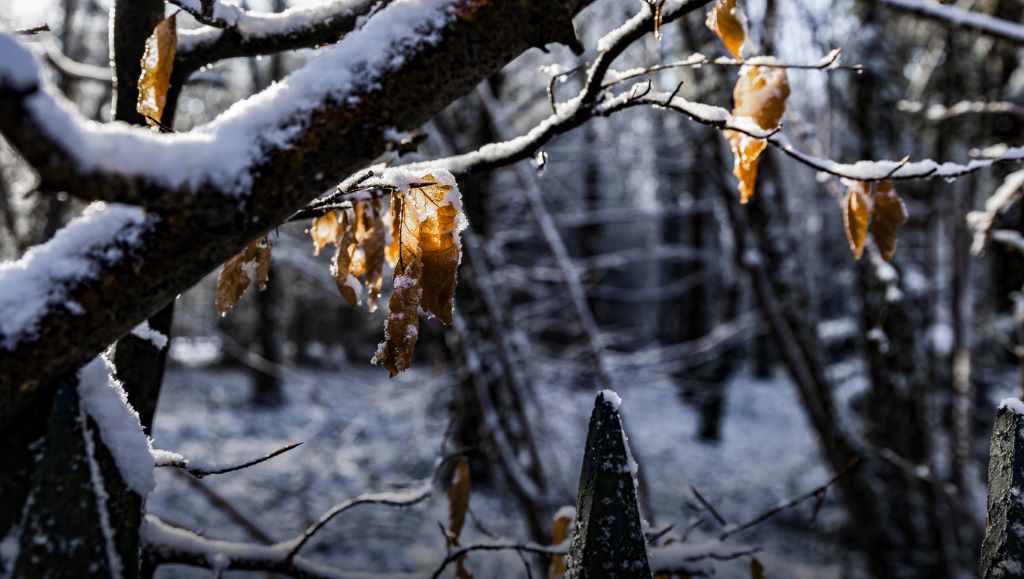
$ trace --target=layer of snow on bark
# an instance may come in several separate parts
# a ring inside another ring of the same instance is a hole
[[[608,389],[603,390],[599,393],[599,397],[610,404],[617,413],[620,407],[622,402],[621,398],[615,391]]]
[[[288,34],[296,34],[315,25],[320,25],[334,19],[348,16],[367,5],[367,0],[332,0],[309,6],[289,8],[281,12],[272,13],[243,10],[237,3],[224,1],[214,4],[213,18],[226,23],[244,38],[255,38]],[[191,51],[196,45],[216,40],[224,32],[220,29],[212,27],[203,27],[198,29],[179,32],[179,50]],[[193,12],[201,12],[202,8],[199,0],[182,0],[182,6]]]
[[[100,522],[100,526],[104,541],[104,545],[111,573],[113,579],[123,579],[123,563],[117,549],[116,535],[112,526],[109,508],[109,497],[99,464],[96,458],[95,444],[91,431],[86,427],[84,439],[90,473],[90,478],[93,492],[95,496]]]
[[[952,24],[965,26],[973,29],[986,31],[1001,37],[1012,39],[1017,42],[1024,43],[1024,25],[978,12],[965,9],[955,5],[945,5],[933,0],[884,0],[887,4],[943,20]]]
[[[1024,403],[1019,398],[1006,398],[1001,401],[998,406],[999,409],[1007,409],[1017,414],[1024,415]]]
[[[343,40],[309,62],[306,66],[258,94],[237,103],[208,124],[186,133],[163,134],[121,123],[100,124],[86,119],[69,101],[42,89],[25,98],[26,107],[50,138],[59,142],[84,170],[144,176],[166,186],[196,188],[206,182],[234,194],[245,194],[253,182],[251,171],[267,151],[285,147],[302,131],[307,115],[328,101],[356,104],[359,100],[358,93],[376,88],[387,73],[400,67],[408,55],[440,41],[442,28],[455,17],[453,0],[396,0]],[[9,40],[1,46],[0,80],[17,73],[19,79],[27,75],[21,62],[32,57],[28,51]]]
[[[84,307],[68,295],[66,288],[76,281],[98,276],[98,262],[113,262],[139,246],[139,238],[148,226],[146,214],[139,208],[94,202],[84,213],[58,232],[50,241],[30,249],[17,261],[0,263],[0,347],[10,350],[20,341],[36,334],[41,317],[61,307],[70,315],[84,314]]]
[[[81,369],[78,375],[79,381],[77,389],[83,410],[98,424],[101,438],[113,457],[124,482],[135,492],[144,497],[155,487],[153,471],[155,465],[150,441],[143,431],[138,414],[130,405],[121,383],[114,379],[106,361],[98,356]]]
[[[152,328],[146,320],[136,326],[131,332],[131,334],[142,339],[149,341],[153,346],[159,350],[163,350],[168,345],[168,337],[164,334]]]

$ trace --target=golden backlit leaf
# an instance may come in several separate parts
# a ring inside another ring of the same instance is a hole
[[[338,220],[337,211],[330,211],[321,216],[314,218],[308,232],[314,243],[314,251],[315,255],[319,255],[323,248],[328,244],[335,243],[342,233],[340,224]]]
[[[350,274],[351,254],[354,249],[353,244],[354,234],[353,229],[348,225],[355,219],[351,216],[351,210],[342,210],[340,224],[341,236],[337,239],[335,252],[331,268],[331,272],[339,292],[349,305],[353,307],[359,305],[358,284]]]
[[[552,528],[552,546],[558,546],[565,542],[569,537],[569,533],[573,520],[571,512],[561,511],[554,521]],[[548,570],[548,579],[561,579],[564,575],[566,570],[565,557],[561,555],[553,555]]]
[[[141,61],[142,70],[138,82],[138,90],[137,111],[144,117],[150,125],[157,125],[161,121],[177,46],[176,25],[176,15],[172,14],[157,25],[146,41],[144,54]]]
[[[734,58],[742,60],[742,47],[746,38],[745,19],[741,9],[736,6],[736,0],[718,0],[709,12],[706,23],[708,27],[720,38]]]
[[[381,291],[383,280],[383,268],[385,256],[386,234],[382,216],[383,212],[383,205],[374,201],[365,201],[365,207],[363,213],[363,226],[362,237],[359,241],[363,254],[365,266],[365,283],[368,307],[371,312],[376,310]]]
[[[453,545],[457,545],[459,537],[464,526],[465,520],[469,505],[471,490],[471,480],[468,460],[464,456],[460,456],[453,471],[451,486],[448,491],[449,509],[449,516],[448,533]]]
[[[878,182],[872,195],[873,209],[873,217],[872,232],[883,258],[887,261],[891,260],[896,250],[898,229],[907,221],[908,215],[903,202],[896,192],[891,180]]]
[[[777,127],[784,113],[786,100],[790,93],[788,78],[784,68],[757,66],[744,66],[741,71],[733,92],[734,100],[733,116],[737,118],[750,117],[760,129],[769,130]],[[727,131],[727,137],[734,155],[734,167],[733,172],[739,181],[740,201],[745,205],[754,194],[759,158],[767,144],[765,140],[734,131]]]
[[[432,212],[421,222],[419,230],[419,243],[422,251],[423,269],[423,276],[421,284],[423,291],[421,306],[424,311],[435,316],[449,326],[452,322],[455,289],[457,280],[457,270],[461,257],[456,220],[459,209],[447,198],[452,186],[434,184],[427,186],[411,189],[410,194],[418,195],[417,203],[422,207],[429,207],[436,210]],[[421,178],[424,183],[436,183],[435,178],[430,174]]]
[[[855,259],[860,259],[863,253],[869,226],[872,204],[868,194],[870,183],[864,182],[856,182],[849,187],[845,201],[843,214],[844,220],[844,226],[851,250],[854,255]]]
[[[390,207],[383,219],[385,230],[389,240],[385,250],[385,260],[391,268],[396,268],[399,258],[399,247],[400,230],[395,226],[399,221],[398,215],[400,211],[401,203],[401,199],[400,195],[396,193],[392,193]]]
[[[262,237],[249,245],[240,252],[226,261],[218,278],[216,301],[219,314],[223,316],[240,298],[250,284],[251,280],[246,270],[251,264],[255,264],[255,271],[260,289],[265,289],[269,274],[271,254],[271,245],[267,237]]]
[[[380,344],[374,357],[374,361],[385,366],[393,377],[410,366],[418,334],[419,320],[417,312],[422,294],[420,283],[422,272],[421,254],[418,241],[418,232],[419,220],[415,206],[411,203],[403,203],[401,214],[402,227],[401,234],[401,255],[395,271],[393,291],[389,303],[390,312],[385,322],[385,341]]]

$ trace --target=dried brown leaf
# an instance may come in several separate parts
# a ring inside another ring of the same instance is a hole
[[[751,557],[751,579],[767,579],[765,573],[763,564],[755,557]]]
[[[331,268],[331,272],[339,292],[349,305],[353,307],[359,305],[358,284],[349,281],[355,279],[350,275],[351,255],[354,249],[353,245],[354,233],[350,224],[354,219],[351,215],[351,210],[342,210],[341,214],[342,218],[340,224],[341,236],[336,241],[336,248]]]
[[[383,211],[382,205],[373,201],[365,201],[366,206],[363,212],[363,226],[362,237],[359,241],[363,254],[365,266],[365,283],[368,307],[371,312],[376,310],[381,291],[383,280],[383,269],[385,256],[386,234],[382,217]]]
[[[260,289],[265,289],[268,280],[271,256],[271,245],[268,237],[262,237],[249,245],[240,252],[226,261],[218,278],[216,302],[219,314],[223,316],[240,299],[252,280],[246,271],[250,264],[255,264],[255,271]]]
[[[177,45],[176,24],[176,15],[172,14],[157,25],[146,41],[144,54],[141,61],[142,69],[138,83],[137,111],[152,125],[158,125],[165,105]]]
[[[457,545],[462,530],[464,525],[469,505],[471,490],[471,480],[468,461],[465,456],[460,456],[453,471],[451,486],[448,491],[449,509],[449,515],[448,534],[453,545]]]
[[[736,5],[736,0],[718,0],[708,13],[706,24],[722,41],[735,59],[742,59],[742,47],[746,38],[745,21],[741,8]]]
[[[390,267],[396,268],[399,258],[399,250],[400,228],[395,226],[400,222],[399,216],[401,205],[401,198],[399,194],[392,193],[390,207],[383,219],[383,221],[389,241],[385,250],[385,259]]]
[[[437,208],[428,217],[421,222],[419,229],[419,242],[422,250],[423,268],[423,278],[421,283],[423,290],[421,306],[424,311],[435,316],[449,326],[452,322],[454,296],[457,280],[457,270],[461,257],[458,235],[457,220],[458,209],[447,197],[452,186],[436,184],[413,189],[409,193],[418,196],[417,203],[423,207]],[[421,180],[426,183],[436,183],[435,178],[431,175],[425,175]]]
[[[403,203],[401,214],[401,245],[400,258],[395,271],[393,291],[389,303],[390,312],[385,322],[385,341],[378,345],[374,361],[387,367],[392,377],[410,367],[418,333],[419,321],[417,312],[422,294],[420,283],[422,275],[422,262],[418,239],[419,218],[415,206],[411,203]]]
[[[867,236],[871,213],[871,201],[867,192],[870,188],[870,182],[856,182],[849,187],[844,204],[844,225],[847,238],[855,259],[860,259],[862,255]]]
[[[336,243],[342,233],[337,211],[330,211],[321,216],[314,218],[308,232],[314,243],[314,251],[315,255],[319,255],[323,248],[330,243]]]
[[[558,546],[567,540],[569,536],[569,532],[574,518],[568,513],[562,512],[555,519],[552,526],[552,546]],[[565,557],[561,555],[553,555],[548,570],[548,579],[561,579],[564,575],[566,571]]]
[[[873,207],[873,219],[872,232],[883,258],[887,261],[891,260],[896,250],[898,229],[907,221],[908,215],[904,203],[898,195],[891,180],[878,182],[872,195]]]
[[[772,67],[747,66],[742,68],[733,92],[734,100],[733,117],[750,117],[761,129],[769,130],[777,127],[784,113],[786,100],[791,93],[785,69]],[[759,157],[767,145],[766,141],[730,130],[727,134],[734,157],[734,174],[739,181],[740,202],[744,204],[754,195]]]

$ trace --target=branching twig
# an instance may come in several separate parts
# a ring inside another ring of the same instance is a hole
[[[468,545],[452,550],[448,556],[442,561],[440,565],[431,575],[431,579],[438,579],[449,564],[474,551],[495,551],[512,550],[531,553],[549,555],[565,555],[567,551],[567,545],[545,546],[532,543],[502,542],[488,542]]]
[[[244,469],[264,462],[300,446],[303,442],[299,442],[289,444],[261,457],[253,459],[241,464],[231,466],[217,467],[210,467],[190,466],[190,460],[180,455],[174,455],[166,460],[157,463],[157,467],[175,467],[183,470],[196,478],[203,478],[207,476],[227,473]]]
[[[723,541],[733,535],[753,527],[783,511],[793,507],[811,499],[818,497],[860,462],[860,458],[853,458],[838,472],[823,484],[807,492],[780,504],[743,523],[725,529],[719,536],[719,540]]]

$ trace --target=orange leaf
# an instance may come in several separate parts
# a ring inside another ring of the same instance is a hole
[[[313,219],[309,232],[315,247],[314,251],[315,255],[319,255],[323,248],[330,243],[336,243],[338,238],[342,233],[338,220],[337,211],[329,211],[323,215]]]
[[[137,111],[146,118],[148,124],[156,126],[161,119],[166,100],[177,45],[176,26],[176,15],[172,14],[157,25],[146,41],[144,54],[141,61],[142,68],[138,84]]]
[[[390,267],[396,268],[399,258],[399,249],[400,231],[396,224],[400,221],[398,215],[400,211],[401,203],[401,198],[398,193],[393,193],[391,197],[391,203],[388,211],[383,218],[383,222],[390,240],[385,250],[385,259]]]
[[[740,8],[736,6],[736,0],[718,0],[708,14],[706,25],[720,38],[734,58],[742,60],[742,47],[744,43],[746,34],[745,25],[745,18]]]
[[[373,201],[364,201],[365,205],[364,212],[362,237],[359,241],[363,254],[365,266],[365,282],[368,307],[371,312],[376,310],[381,291],[383,280],[383,268],[385,256],[385,250],[386,234],[384,224],[381,216],[383,209],[381,205]]]
[[[552,546],[558,546],[565,542],[569,537],[570,530],[574,519],[574,511],[566,509],[567,510],[560,510],[553,523],[552,530]],[[566,571],[565,557],[561,555],[552,556],[548,571],[548,579],[561,579]]]
[[[385,341],[379,344],[373,361],[388,368],[392,378],[410,366],[418,334],[419,321],[418,316],[418,309],[422,293],[420,282],[422,275],[422,254],[419,248],[418,235],[419,220],[415,204],[403,202],[401,210],[401,246],[400,259],[395,271],[393,291],[389,303],[390,312],[385,322]]]
[[[734,100],[733,116],[738,118],[749,117],[762,129],[769,130],[777,127],[785,111],[785,103],[790,93],[788,78],[784,69],[774,67],[746,66],[742,68],[733,92]],[[739,181],[740,201],[745,205],[754,194],[759,158],[767,144],[765,140],[734,131],[727,131],[727,137],[734,155],[734,167],[733,172]]]
[[[849,187],[844,204],[844,225],[848,241],[855,258],[860,259],[862,255],[867,236],[871,213],[872,204],[867,192],[870,187],[870,182],[855,182]]]
[[[419,229],[419,242],[422,250],[423,268],[423,278],[421,283],[423,290],[421,306],[424,311],[437,317],[445,324],[450,325],[452,320],[458,265],[461,259],[461,250],[458,237],[457,218],[458,210],[452,201],[447,198],[452,185],[433,185],[413,189],[409,192],[417,196],[416,204],[433,209],[421,223]],[[428,183],[436,183],[435,177],[426,174],[421,180]]]
[[[873,206],[873,219],[872,232],[883,258],[887,261],[891,260],[896,250],[898,229],[907,221],[908,215],[904,204],[896,192],[892,180],[886,180],[877,183],[872,196]]]
[[[460,456],[453,471],[452,482],[448,490],[449,508],[449,519],[448,532],[453,545],[457,545],[459,537],[464,526],[465,520],[469,505],[471,490],[471,481],[468,461],[465,456]]]
[[[255,263],[255,271],[260,289],[265,289],[268,280],[272,247],[267,237],[262,237],[249,245],[240,252],[226,261],[218,278],[216,302],[219,314],[223,316],[241,297],[249,285],[251,280],[245,269]]]
[[[354,218],[350,217],[351,209],[341,210],[342,220],[340,224],[341,236],[337,241],[331,272],[339,292],[349,305],[355,308],[359,303],[358,291],[359,286],[358,281],[350,274],[351,256],[354,234],[352,229],[349,225]]]

